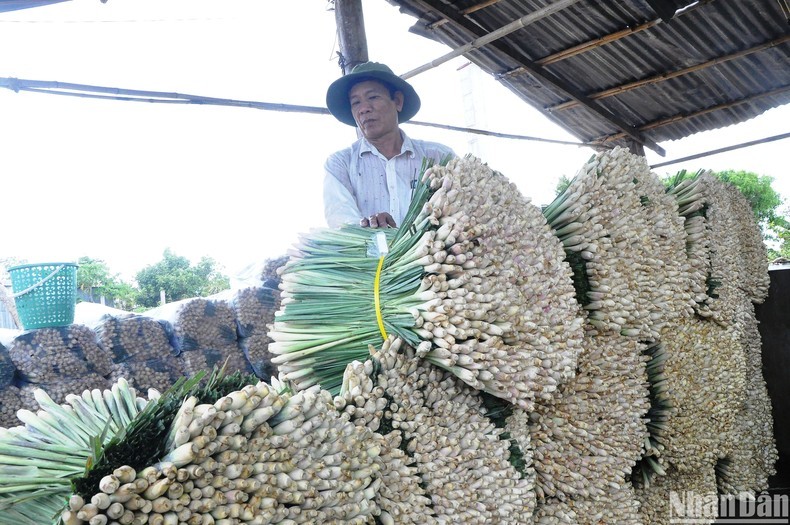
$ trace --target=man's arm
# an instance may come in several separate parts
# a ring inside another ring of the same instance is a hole
[[[324,216],[329,227],[337,228],[347,224],[359,224],[362,217],[354,196],[348,187],[340,181],[348,179],[348,166],[341,155],[337,153],[326,159],[324,168],[325,174],[323,186]]]

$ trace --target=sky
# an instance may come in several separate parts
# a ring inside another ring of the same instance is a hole
[[[284,254],[300,235],[324,226],[321,196],[324,158],[356,140],[355,130],[327,116],[211,106],[157,104],[86,99],[0,89],[0,257],[32,262],[74,261],[83,256],[105,261],[112,272],[131,282],[136,272],[161,260],[166,248],[196,263],[203,255],[213,258],[229,276],[243,278],[268,258]],[[68,82],[131,89],[173,92],[241,100],[324,107],[326,87],[341,74],[336,57],[338,49],[334,14],[325,0],[107,0],[73,0],[49,6],[0,14],[0,77]],[[460,56],[410,79],[423,101],[415,120],[571,141],[575,139]],[[550,203],[559,177],[574,175],[594,152],[588,148],[492,138],[405,124],[402,129],[412,137],[446,143],[459,154],[473,153],[512,180],[536,205]],[[384,0],[362,0],[370,59],[388,64],[397,73],[404,73],[445,54],[450,49],[407,32],[415,21]],[[775,190],[790,199],[790,172],[785,151],[790,141],[784,140],[656,169],[658,176],[684,169],[742,169],[773,177]],[[790,104],[745,123],[661,144],[668,152],[664,159],[648,151],[649,164],[786,132],[790,118]],[[474,108],[467,103],[470,91],[474,94]]]

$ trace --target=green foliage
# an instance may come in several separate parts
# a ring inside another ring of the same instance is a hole
[[[555,190],[555,194],[558,196],[562,194],[570,186],[572,179],[564,175],[562,175],[559,179],[556,186]]]
[[[112,274],[104,261],[85,256],[78,259],[77,280],[77,288],[90,298],[90,302],[102,296],[113,301],[116,308],[127,310],[133,309],[136,305],[138,291],[130,284],[125,282],[116,274]]]
[[[160,290],[164,290],[168,301],[172,302],[192,297],[203,297],[217,293],[230,287],[229,278],[219,272],[216,262],[211,257],[203,257],[195,266],[191,266],[189,260],[172,252],[170,249],[166,249],[160,262],[145,268],[136,274],[136,279],[139,286],[138,304],[150,308],[159,305],[160,299]]]
[[[790,257],[790,222],[779,209],[784,202],[780,194],[771,187],[774,178],[767,176],[761,176],[752,172],[727,170],[713,174],[718,178],[737,187],[750,203],[756,219],[762,232],[765,243],[768,247],[769,259],[773,259],[780,256]]]
[[[758,223],[762,224],[765,221],[769,221],[777,217],[777,209],[783,202],[781,196],[770,186],[774,179],[769,176],[760,176],[753,172],[726,170],[713,174],[718,178],[737,187],[750,203]]]

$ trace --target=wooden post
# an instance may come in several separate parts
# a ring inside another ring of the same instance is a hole
[[[340,49],[339,54],[339,63],[344,75],[350,72],[354,66],[368,61],[368,54],[361,0],[335,0],[335,15]]]

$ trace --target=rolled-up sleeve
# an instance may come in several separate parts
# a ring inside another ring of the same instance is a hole
[[[362,215],[356,204],[356,200],[348,184],[344,184],[343,180],[347,181],[349,171],[348,162],[341,153],[336,153],[327,159],[324,166],[325,172],[323,190],[324,212],[327,225],[332,228],[337,228],[347,224],[359,224]]]

